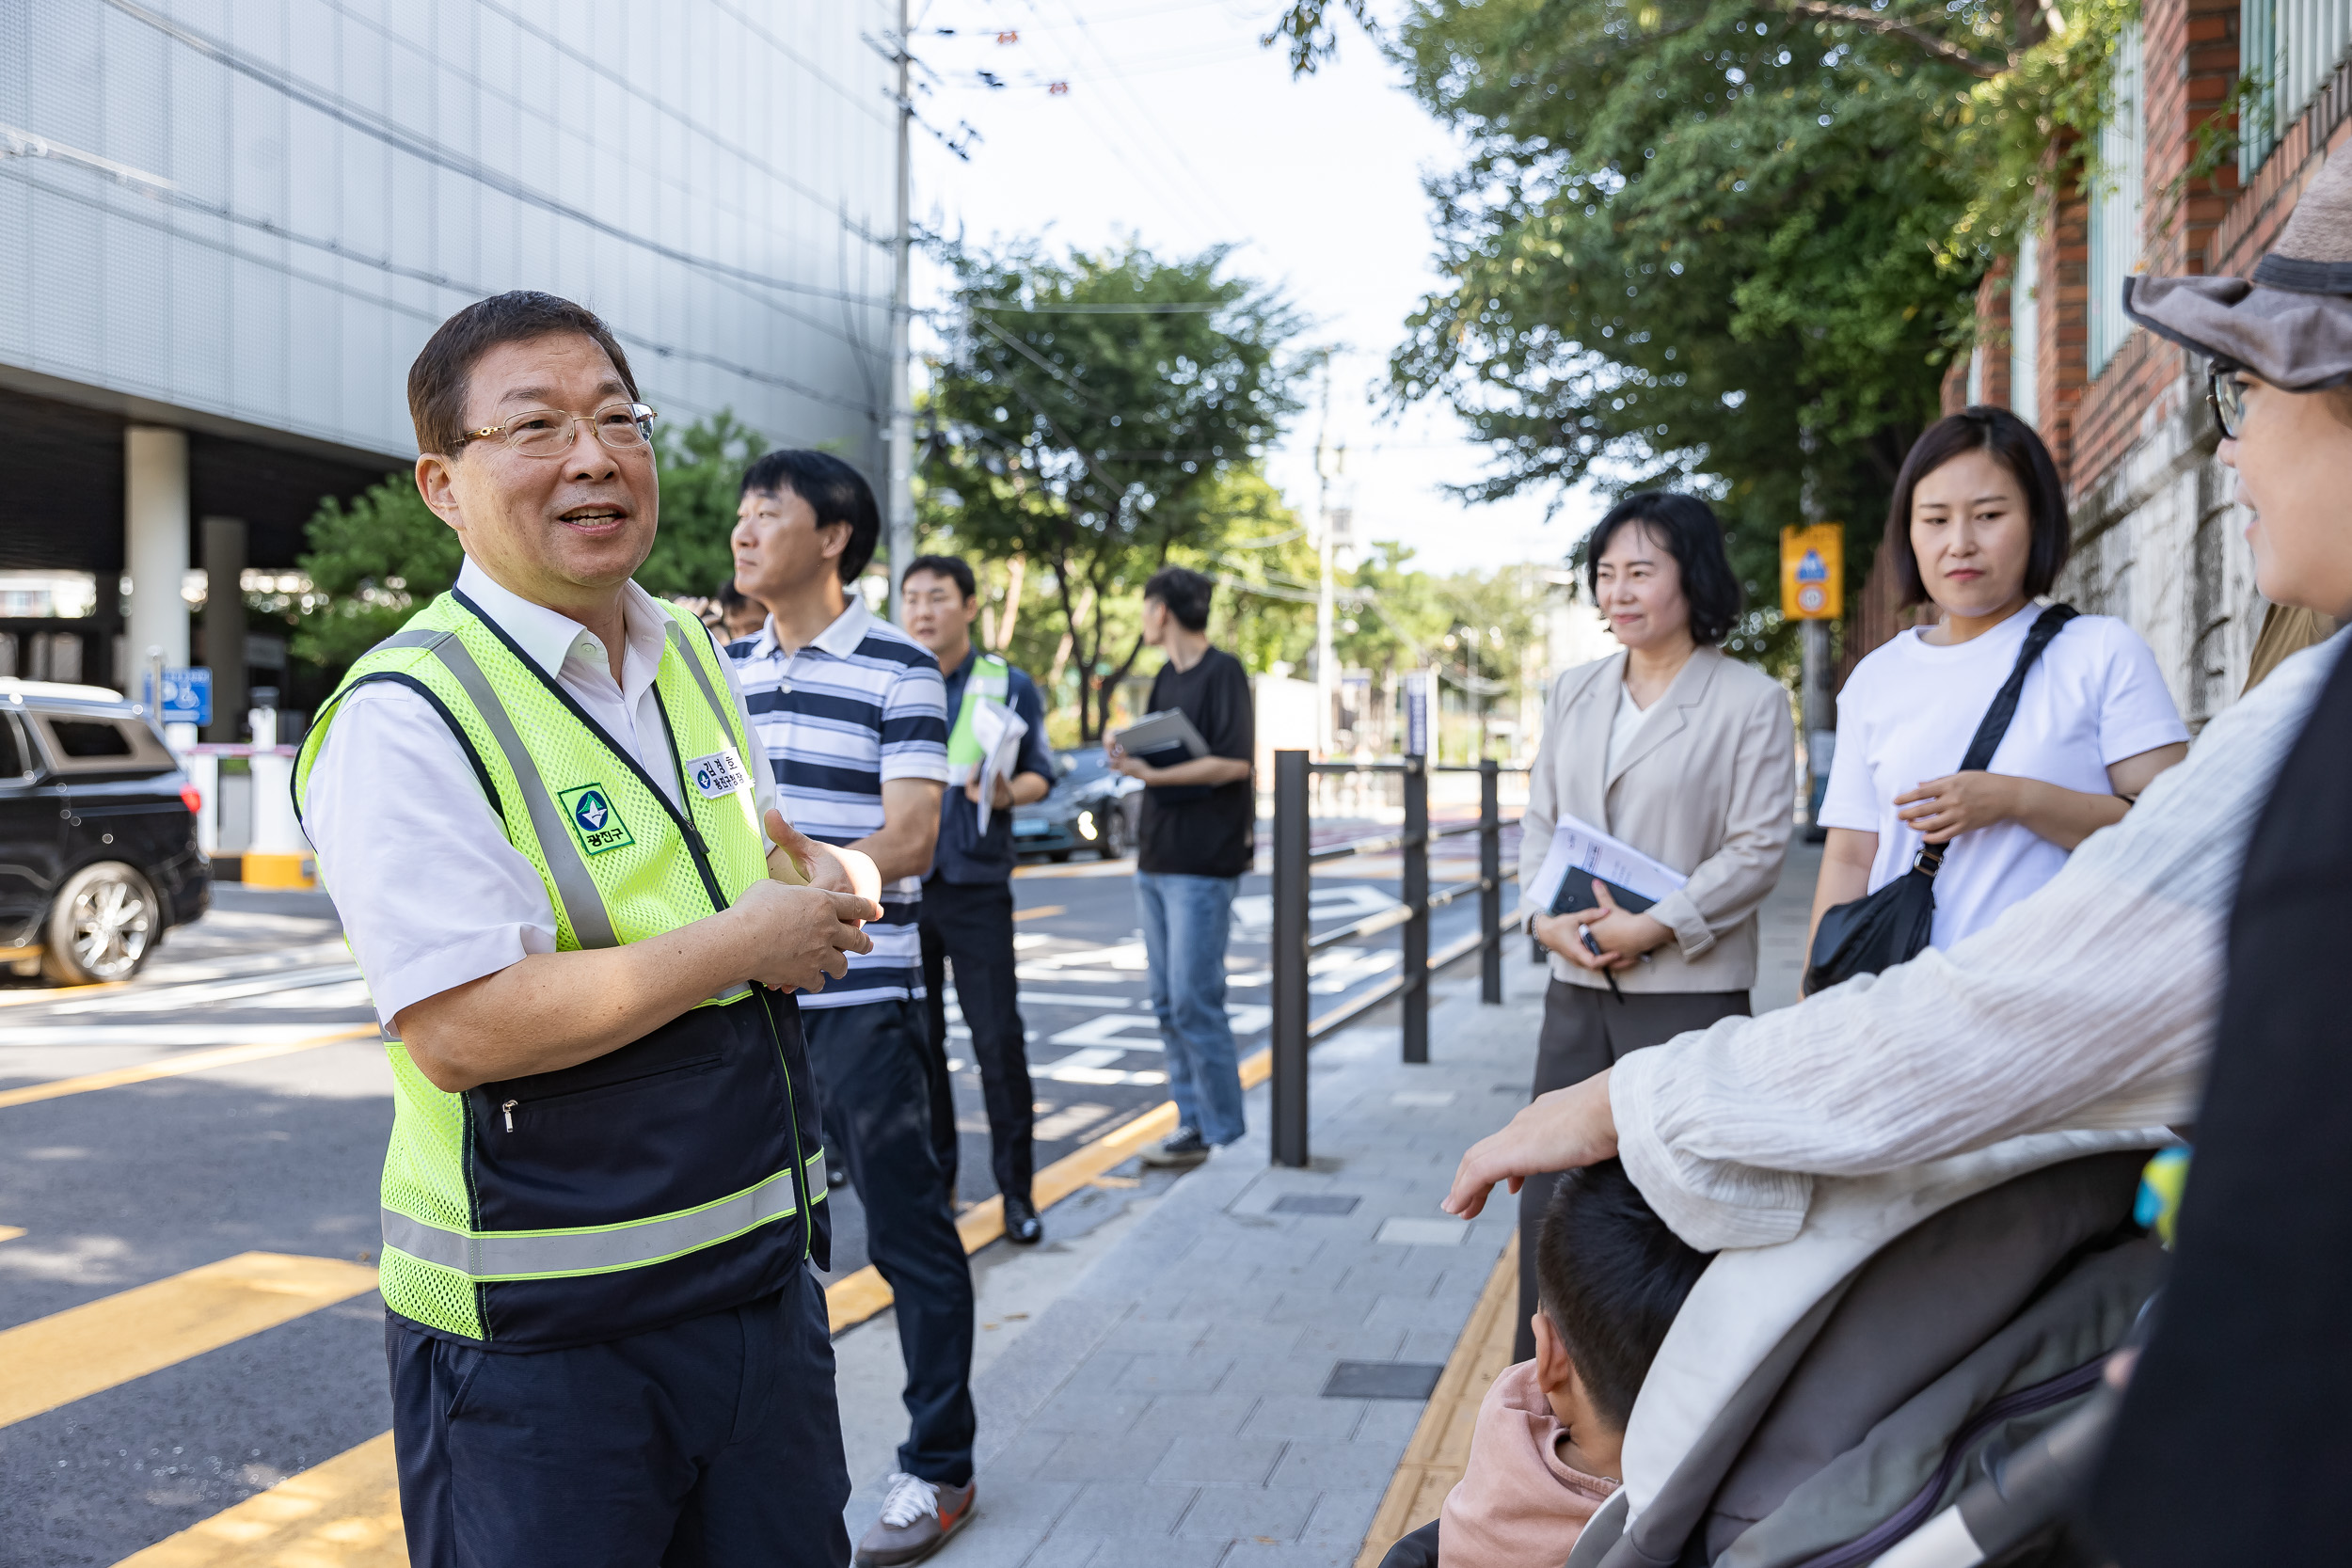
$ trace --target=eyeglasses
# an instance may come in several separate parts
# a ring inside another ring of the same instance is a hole
[[[574,424],[585,421],[601,446],[615,451],[634,451],[650,445],[652,421],[658,417],[655,410],[642,403],[617,402],[600,406],[590,416],[580,416],[560,410],[545,408],[527,410],[498,425],[461,433],[460,444],[495,437],[518,453],[530,457],[555,457],[565,453],[575,442]]]
[[[2216,368],[2209,374],[2208,399],[2223,438],[2237,439],[2242,428],[2245,415],[2245,389],[2235,372]]]

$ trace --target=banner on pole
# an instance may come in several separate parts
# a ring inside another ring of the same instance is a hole
[[[1783,528],[1781,551],[1782,613],[1787,620],[1835,620],[1842,616],[1843,552],[1843,525],[1834,522],[1807,526]]]

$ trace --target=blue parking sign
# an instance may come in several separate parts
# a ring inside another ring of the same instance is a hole
[[[164,670],[163,693],[158,715],[165,723],[188,723],[201,726],[211,724],[213,717],[212,672],[205,666]]]

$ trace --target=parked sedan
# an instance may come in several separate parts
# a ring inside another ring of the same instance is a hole
[[[78,984],[122,980],[135,973],[170,927],[195,921],[210,907],[211,873],[195,834],[199,794],[141,709],[99,688],[0,680],[0,961],[20,975],[42,974],[55,983]]]
[[[1080,848],[1091,849],[1105,860],[1120,859],[1133,851],[1143,786],[1139,781],[1113,771],[1102,748],[1057,753],[1061,774],[1042,800],[1014,808],[1012,828],[1016,854],[1042,853],[1055,862],[1065,862]]]

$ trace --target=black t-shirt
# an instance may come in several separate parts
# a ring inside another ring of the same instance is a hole
[[[1198,786],[1145,789],[1139,823],[1138,867],[1142,872],[1235,878],[1249,870],[1254,851],[1254,790],[1247,778],[1200,791]],[[1181,710],[1198,730],[1213,755],[1248,761],[1254,757],[1254,713],[1248,677],[1237,658],[1212,646],[1191,669],[1180,672],[1171,661],[1164,665],[1153,680],[1147,705],[1150,711]]]

